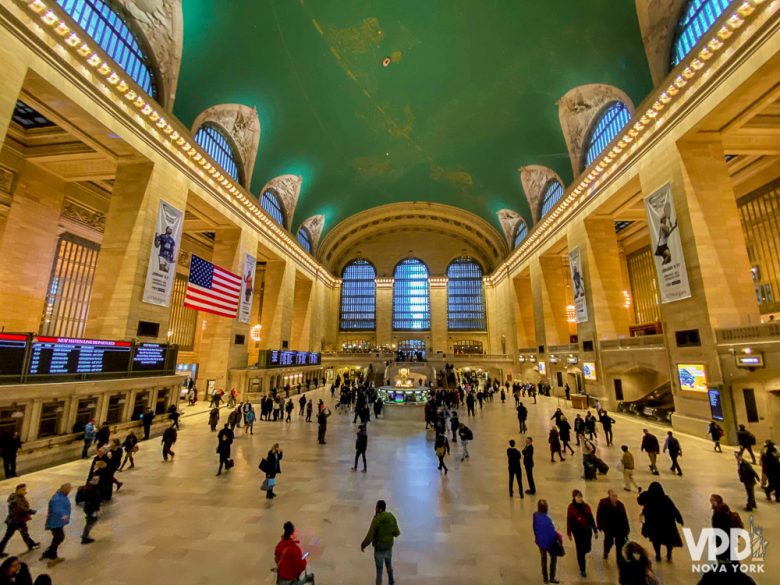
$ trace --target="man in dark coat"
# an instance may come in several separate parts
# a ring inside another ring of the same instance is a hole
[[[234,433],[231,429],[229,423],[225,423],[224,427],[218,434],[218,444],[216,452],[219,456],[219,466],[217,476],[221,475],[223,467],[229,469],[231,465],[227,463],[230,461],[231,450],[231,446],[234,439]]]
[[[519,433],[524,434],[527,430],[526,422],[527,420],[528,412],[527,407],[524,406],[520,401],[516,409],[517,411],[517,417],[519,424]]]
[[[744,459],[741,456],[737,455],[739,481],[744,484],[747,500],[745,511],[752,511],[757,507],[755,497],[755,484],[761,480],[751,465]]]
[[[327,427],[327,420],[331,413],[330,409],[326,408],[322,408],[317,416],[318,430],[318,444],[326,444],[325,438]]]
[[[532,495],[536,494],[535,484],[533,475],[534,459],[534,452],[533,439],[527,436],[524,448],[522,449],[523,465],[525,469],[527,481],[530,488],[524,492],[527,494]]]
[[[641,444],[641,451],[647,452],[650,463],[649,467],[653,475],[659,475],[656,465],[656,460],[660,450],[660,446],[657,437],[651,433],[647,429],[643,429],[643,436]]]
[[[6,479],[17,476],[16,467],[17,454],[22,444],[18,431],[11,435],[4,433],[0,438],[0,452],[3,458],[5,477]]]
[[[623,503],[619,500],[616,492],[610,489],[608,492],[608,497],[601,499],[598,504],[596,517],[597,527],[604,535],[604,549],[603,558],[606,560],[609,556],[610,551],[613,545],[615,545],[618,564],[622,563],[622,548],[627,541],[630,530],[629,522],[625,508]]]
[[[522,480],[521,457],[521,452],[516,448],[516,444],[514,440],[510,440],[506,453],[507,453],[509,480],[509,493],[510,497],[513,497],[513,490],[515,479],[516,479],[518,485],[520,498],[523,499],[524,497]]]
[[[173,424],[165,430],[162,436],[162,441],[161,441],[163,448],[162,453],[164,461],[168,462],[168,455],[173,461],[175,454],[172,450],[172,446],[177,442],[177,432],[175,424]]]
[[[353,471],[356,471],[359,458],[362,456],[363,464],[363,472],[367,471],[366,457],[367,443],[367,432],[365,423],[359,426],[356,438],[355,451],[355,460],[353,468]]]
[[[144,440],[148,440],[150,435],[150,431],[153,421],[155,414],[150,407],[142,416],[142,421],[144,433]]]
[[[110,437],[110,427],[108,423],[104,422],[97,432],[95,437],[98,449],[108,444]]]

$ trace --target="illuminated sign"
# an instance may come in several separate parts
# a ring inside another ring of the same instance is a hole
[[[712,388],[712,387],[708,389],[708,395],[712,419],[719,421],[724,421],[724,417],[722,407],[720,393],[718,388]]]
[[[558,364],[560,360],[557,356],[550,356],[549,360],[551,364]]]
[[[749,354],[740,354],[735,356],[736,363],[737,367],[748,368],[764,367],[763,353],[753,353]]]
[[[578,357],[576,356],[569,356],[566,358],[566,362],[571,365],[576,365],[578,362]]]
[[[130,365],[131,343],[122,341],[96,340],[39,336],[33,338],[29,368],[29,375],[85,374],[92,373],[115,373],[128,372]]]
[[[707,392],[707,381],[704,364],[677,364],[679,382],[682,390],[701,392]]]
[[[584,361],[582,364],[582,371],[584,379],[590,381],[597,381],[597,376],[595,362],[588,362]]]
[[[161,344],[149,343],[142,343],[136,346],[133,358],[133,371],[144,370],[163,370],[165,367],[167,346]]]
[[[539,361],[537,365],[537,368],[540,375],[544,376],[546,373],[546,366],[545,362],[541,361]]]
[[[519,356],[518,360],[520,364],[521,363],[525,363],[526,359],[525,356]]]
[[[0,376],[18,376],[22,373],[27,346],[27,335],[21,334],[0,333]]]

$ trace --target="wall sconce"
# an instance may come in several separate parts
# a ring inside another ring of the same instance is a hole
[[[261,335],[262,325],[256,323],[250,330],[250,338],[256,343],[261,341]]]

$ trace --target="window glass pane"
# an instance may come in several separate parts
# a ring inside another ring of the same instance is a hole
[[[518,222],[516,227],[514,240],[513,247],[517,247],[528,235],[528,227],[526,223],[522,220]]]
[[[312,253],[312,247],[310,235],[306,228],[301,227],[298,231],[296,236],[297,240],[301,245],[308,253]]]
[[[448,282],[447,287],[448,309],[448,329],[453,330],[486,330],[485,309],[483,291],[482,270],[478,263],[466,256],[453,261],[450,265],[447,272]]]
[[[609,144],[620,132],[630,119],[631,115],[626,105],[619,101],[615,101],[606,108],[594,125],[586,146],[585,167],[590,166]]]
[[[262,194],[260,201],[261,206],[271,217],[275,221],[279,224],[284,227],[285,223],[284,218],[284,213],[279,198],[271,191],[267,191]]]
[[[685,58],[714,23],[729,7],[733,0],[689,0],[688,4],[678,25],[671,57],[671,68],[675,67]]]
[[[428,270],[425,264],[417,259],[406,259],[396,266],[394,274],[393,299],[393,329],[402,330],[430,330],[430,305],[428,275]]]
[[[366,260],[358,259],[349,263],[342,272],[340,326],[340,330],[375,330],[376,294],[375,271],[372,265]]]
[[[543,217],[552,210],[562,197],[564,193],[563,185],[557,180],[554,179],[549,181],[545,187],[542,199],[542,204],[541,217]]]
[[[224,169],[224,171],[236,181],[242,184],[242,177],[240,159],[232,147],[231,142],[226,132],[220,127],[210,122],[206,122],[199,128],[194,137],[196,142],[206,151],[208,155]]]
[[[56,0],[58,4],[101,48],[112,59],[148,94],[154,98],[158,97],[150,59],[141,49],[137,38],[120,16],[104,0]]]

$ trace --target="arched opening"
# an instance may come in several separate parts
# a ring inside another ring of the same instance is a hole
[[[428,268],[421,260],[414,258],[408,258],[396,265],[394,272],[393,299],[393,330],[430,330],[430,301],[428,277]]]
[[[376,271],[371,263],[363,259],[357,259],[350,262],[343,268],[342,275],[340,313],[340,330],[374,330],[376,318]]]
[[[461,257],[452,261],[447,269],[448,329],[453,330],[486,330],[485,307],[483,289],[483,272],[481,266],[475,261],[468,257]]]

